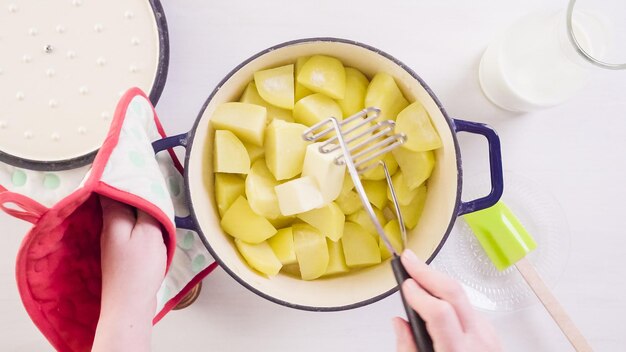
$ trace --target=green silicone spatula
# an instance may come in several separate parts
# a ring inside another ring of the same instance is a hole
[[[576,351],[592,351],[591,347],[559,302],[544,282],[532,264],[525,256],[536,248],[537,244],[518,219],[506,205],[501,201],[490,208],[464,215],[465,219],[488,256],[498,270],[504,270],[514,265],[573,346]]]

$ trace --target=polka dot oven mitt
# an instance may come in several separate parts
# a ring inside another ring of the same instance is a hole
[[[102,226],[102,216],[98,195],[107,196],[147,212],[161,223],[168,256],[168,270],[157,296],[158,303],[154,324],[174,307],[200,280],[214,269],[216,264],[194,230],[175,228],[174,217],[189,216],[183,189],[182,167],[173,152],[154,154],[151,143],[165,136],[152,105],[142,91],[134,87],[121,97],[108,135],[92,165],[70,170],[55,172],[45,172],[22,169],[0,163],[0,208],[11,215],[33,223],[33,227],[23,240],[17,257],[16,276],[21,299],[32,320],[55,348],[60,351],[89,351],[92,345],[100,309],[101,277],[99,238]]]

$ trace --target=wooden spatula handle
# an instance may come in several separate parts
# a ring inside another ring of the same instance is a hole
[[[557,299],[552,293],[528,259],[524,258],[516,263],[516,267],[539,299],[575,349],[579,352],[588,352],[593,350],[568,314]]]

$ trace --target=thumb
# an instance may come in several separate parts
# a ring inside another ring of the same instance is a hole
[[[394,328],[396,336],[397,352],[417,352],[417,348],[413,339],[409,324],[403,319],[399,317],[395,317],[392,321],[393,321]]]
[[[108,198],[101,196],[100,199],[100,203],[102,211],[102,236],[101,241],[127,241],[130,237],[131,232],[135,223],[136,219],[133,208],[129,206]]]

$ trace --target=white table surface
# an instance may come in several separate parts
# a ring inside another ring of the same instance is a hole
[[[565,2],[553,0],[424,1],[420,0],[386,1],[341,1],[325,0],[306,2],[284,0],[254,1],[163,0],[170,31],[171,56],[168,81],[157,110],[169,134],[188,131],[207,96],[226,73],[249,56],[271,45],[301,37],[330,36],[354,39],[382,49],[409,65],[429,84],[452,116],[490,123],[501,135],[505,168],[541,184],[560,202],[571,229],[571,246],[568,264],[554,288],[555,293],[597,351],[618,351],[626,348],[623,317],[626,313],[626,234],[622,228],[626,185],[626,72],[597,72],[583,92],[571,101],[551,109],[519,116],[502,110],[489,103],[482,94],[477,79],[477,63],[482,52],[493,36],[523,14],[538,9],[565,6]],[[363,308],[345,312],[315,313],[292,310],[267,301],[248,291],[219,269],[205,280],[201,296],[191,308],[169,314],[154,330],[154,351],[388,351],[396,349],[390,318],[403,313],[398,295]],[[19,300],[14,278],[15,254],[28,225],[0,213],[0,349],[4,351],[45,351],[51,348],[29,319]],[[512,313],[486,314],[494,324],[507,351],[567,351],[571,348],[542,307],[537,304],[530,308]],[[461,137],[463,160],[468,174],[485,170],[486,147],[479,138]]]

